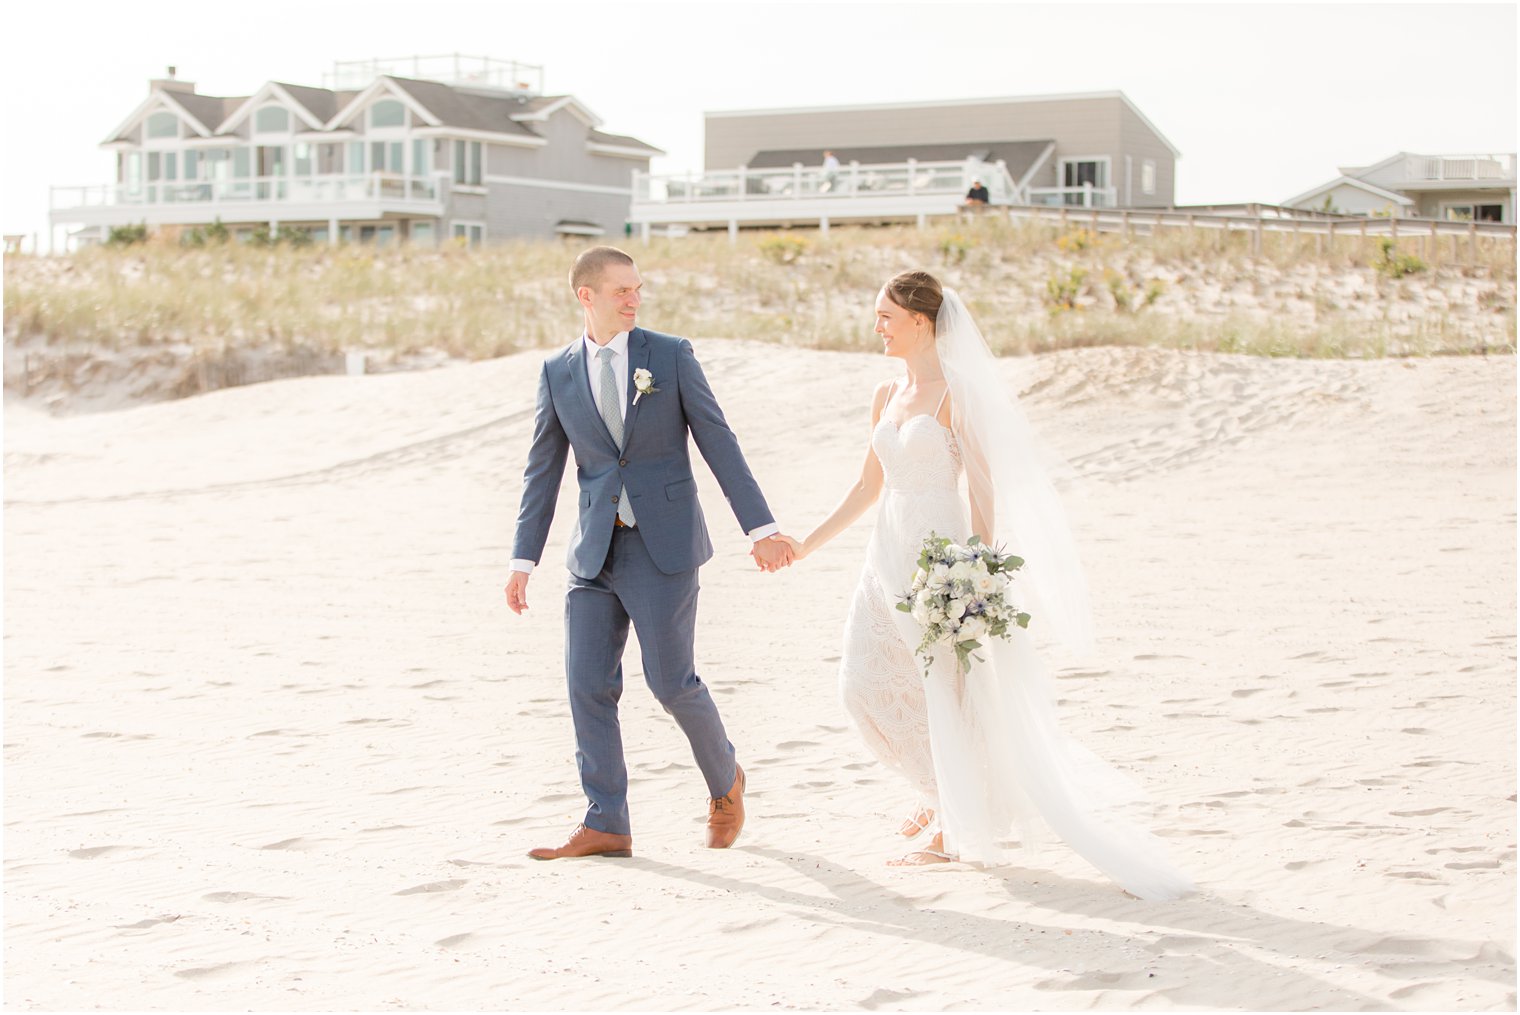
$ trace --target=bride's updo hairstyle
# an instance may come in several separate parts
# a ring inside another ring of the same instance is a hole
[[[940,282],[933,276],[921,270],[910,270],[897,273],[886,283],[885,290],[890,300],[895,304],[911,312],[927,317],[932,330],[943,300],[943,290]]]

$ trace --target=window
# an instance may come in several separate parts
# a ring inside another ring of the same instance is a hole
[[[1156,192],[1156,164],[1154,160],[1147,159],[1142,163],[1141,178],[1141,189],[1144,194],[1151,195]]]
[[[476,185],[482,184],[482,142],[457,140],[454,143],[453,177],[455,184]]]
[[[1458,221],[1503,222],[1503,206],[1499,204],[1464,204],[1446,206],[1445,215],[1448,221]]]
[[[168,181],[173,181],[177,180],[177,153],[173,152],[168,152],[164,154],[164,163],[163,178]]]
[[[417,176],[428,176],[431,172],[430,156],[431,152],[429,142],[423,139],[414,139],[412,143],[412,165],[411,174]]]
[[[281,146],[259,146],[257,150],[258,154],[258,176],[281,176],[285,174],[285,149]]]
[[[405,126],[405,111],[401,102],[394,100],[383,100],[374,104],[370,109],[370,127]]]
[[[255,133],[273,133],[290,131],[290,117],[288,111],[279,106],[270,105],[260,108],[255,115]]]
[[[313,150],[314,146],[308,143],[299,142],[293,145],[293,171],[295,176],[311,176],[313,171]]]
[[[1107,165],[1106,161],[1090,160],[1074,160],[1063,163],[1063,187],[1080,187],[1089,185],[1095,188],[1103,188],[1107,186]]]
[[[410,225],[410,241],[414,243],[432,245],[435,241],[434,226],[432,222],[424,221],[412,221]]]
[[[365,148],[364,143],[355,141],[348,144],[348,163],[347,172],[352,175],[362,174],[365,170],[364,161],[364,154]]]
[[[148,117],[146,124],[146,137],[151,138],[173,138],[178,136],[179,130],[179,120],[175,114],[168,112],[157,112]]]
[[[452,236],[457,240],[464,239],[469,246],[474,247],[481,245],[484,235],[484,225],[475,223],[454,223],[452,227]]]
[[[232,177],[237,178],[246,178],[250,176],[251,160],[251,149],[245,147],[233,148],[232,169]]]
[[[150,181],[158,181],[161,177],[162,155],[158,152],[149,152],[147,155],[147,179]]]
[[[338,174],[343,172],[343,147],[338,144],[320,144],[318,148],[318,156],[317,173],[322,174]]]
[[[402,161],[404,150],[404,143],[400,141],[387,142],[383,141],[375,141],[370,144],[370,171],[375,172],[387,172],[399,174],[405,170]]]

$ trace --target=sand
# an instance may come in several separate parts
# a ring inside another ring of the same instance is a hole
[[[1151,822],[1203,890],[1175,904],[1134,901],[1059,845],[1006,869],[889,870],[910,796],[849,731],[834,689],[843,612],[863,555],[869,519],[803,564],[775,577],[758,573],[709,473],[697,471],[719,555],[704,568],[698,655],[749,775],[749,824],[733,851],[700,848],[706,795],[681,736],[643,687],[632,644],[623,710],[635,833],[634,859],[534,863],[526,849],[560,842],[582,813],[561,669],[563,553],[575,501],[567,491],[524,618],[502,601],[540,353],[421,373],[280,381],[134,409],[58,419],[7,403],[5,445],[5,996],[11,1009],[1510,1009],[1515,1008],[1515,360],[1289,361],[1136,349],[1088,349],[1003,362],[1037,424],[1083,478],[1073,510],[1094,590],[1101,646],[1088,661],[1054,656],[1065,727],[1147,787]],[[697,350],[783,526],[801,535],[834,504],[862,457],[871,387],[900,367],[880,357],[707,340]]]

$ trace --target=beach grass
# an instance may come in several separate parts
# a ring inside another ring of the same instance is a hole
[[[1404,237],[1393,252],[1415,268],[1393,275],[1385,240],[1267,233],[1257,254],[1245,232],[1170,230],[1128,237],[990,217],[935,227],[836,228],[830,232],[744,232],[732,244],[725,233],[624,241],[647,282],[642,320],[660,330],[702,338],[739,338],[821,349],[876,349],[871,310],[880,285],[897,270],[923,267],[962,292],[998,353],[1017,354],[1093,345],[1136,345],[1303,357],[1513,353],[1516,344],[1514,241],[1484,239],[1474,256],[1465,241]],[[512,241],[480,247],[259,247],[234,243],[189,249],[162,237],[137,246],[92,248],[64,257],[6,256],[5,341],[115,350],[171,345],[209,355],[247,348],[330,353],[359,349],[399,358],[425,352],[472,360],[561,343],[582,326],[565,274],[579,246],[559,241]]]

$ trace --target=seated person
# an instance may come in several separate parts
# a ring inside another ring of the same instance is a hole
[[[967,192],[964,203],[969,206],[978,207],[985,207],[989,202],[990,198],[989,191],[980,180],[974,180],[972,186]]]

